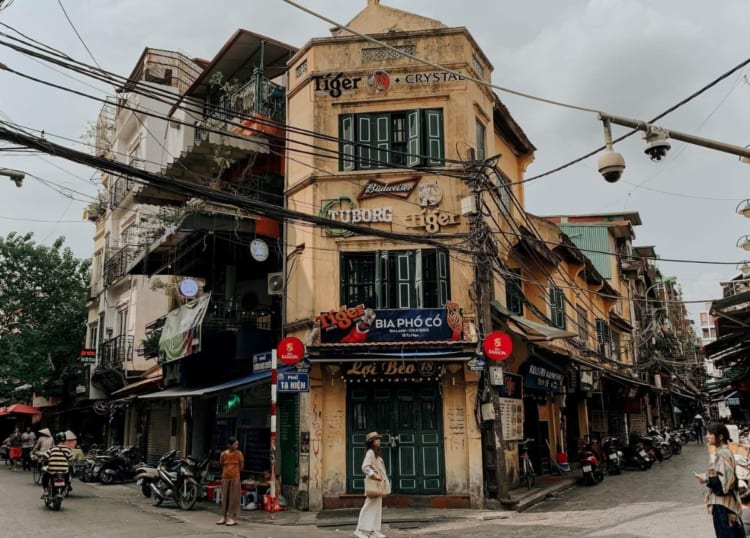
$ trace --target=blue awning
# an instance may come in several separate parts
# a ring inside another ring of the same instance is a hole
[[[240,390],[246,387],[259,382],[270,379],[271,375],[271,371],[262,371],[219,384],[200,388],[186,388],[182,387],[164,390],[139,396],[138,399],[166,399],[184,397],[210,397],[226,391],[235,390]],[[279,369],[279,371],[285,371],[292,368],[288,368]]]

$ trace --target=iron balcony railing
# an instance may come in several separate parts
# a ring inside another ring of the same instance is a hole
[[[217,300],[212,299],[209,306],[203,325],[205,327],[232,327],[241,326],[259,330],[272,330],[272,319],[274,314],[270,307],[258,306],[251,308],[244,308],[233,301]]]
[[[125,275],[130,264],[135,260],[138,251],[137,247],[128,245],[120,249],[110,256],[104,265],[104,286],[108,287]]]
[[[114,182],[111,189],[110,200],[110,209],[116,209],[122,201],[132,189],[135,183],[130,178],[123,176],[119,176]]]
[[[99,348],[97,370],[116,369],[122,370],[126,361],[133,361],[133,346],[134,336],[122,335],[101,343]]]
[[[199,143],[208,138],[208,131],[204,128],[211,127],[222,129],[227,129],[227,122],[234,120],[241,122],[255,114],[263,115],[273,121],[281,124],[285,124],[286,100],[286,89],[282,86],[278,85],[263,77],[262,73],[256,73],[247,81],[238,88],[222,95],[218,103],[212,102],[207,103],[209,112],[195,129],[195,142]]]

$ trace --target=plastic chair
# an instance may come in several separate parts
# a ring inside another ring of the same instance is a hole
[[[222,494],[221,488],[217,488],[215,489],[213,497],[215,504],[221,504],[221,492]]]

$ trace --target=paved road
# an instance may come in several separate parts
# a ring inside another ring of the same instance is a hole
[[[650,471],[627,471],[619,476],[609,476],[598,486],[582,486],[569,490],[526,511],[508,518],[489,521],[459,521],[410,533],[431,536],[486,536],[550,538],[577,537],[648,538],[676,538],[709,537],[714,535],[712,525],[703,503],[704,487],[697,484],[692,471],[704,472],[708,459],[706,447],[693,444],[683,447],[682,454],[660,464],[656,463]]]
[[[710,520],[702,503],[702,487],[695,482],[691,471],[703,471],[707,460],[705,447],[693,445],[684,448],[683,453],[646,472],[630,471],[620,476],[607,477],[599,486],[574,488],[525,512],[454,512],[460,519],[424,525],[394,525],[383,529],[389,538],[444,537],[521,537],[558,538],[587,536],[634,538],[705,537],[713,535]],[[114,538],[172,538],[245,536],[279,538],[352,537],[353,522],[343,519],[341,526],[317,528],[314,524],[314,514],[300,512],[298,520],[304,526],[291,526],[269,521],[268,514],[261,512],[243,512],[243,519],[237,527],[215,526],[215,506],[201,502],[195,511],[185,512],[169,506],[155,508],[130,485],[89,485],[74,480],[74,495],[64,501],[61,512],[47,511],[39,498],[42,489],[33,485],[29,473],[8,471],[0,466],[0,537],[5,538],[26,538],[50,533],[67,538],[89,537]],[[441,515],[451,515],[451,511],[441,511]]]

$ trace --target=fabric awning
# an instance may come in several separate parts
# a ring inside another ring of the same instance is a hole
[[[168,389],[140,396],[139,399],[167,399],[183,397],[207,397],[216,395],[225,391],[238,390],[258,382],[269,379],[271,375],[271,371],[265,371],[252,374],[219,384],[200,388],[180,388]],[[296,370],[294,368],[283,368],[278,371]]]
[[[147,386],[157,384],[163,380],[162,375],[159,376],[145,379],[129,384],[124,387],[113,392],[111,396],[120,396],[124,395],[129,394],[139,389],[141,389]]]
[[[560,329],[541,323],[532,321],[518,315],[512,313],[497,301],[491,301],[491,308],[501,315],[509,319],[520,334],[530,341],[547,341],[559,339],[575,338],[577,334]]]
[[[6,407],[0,408],[0,416],[4,416],[13,414],[30,415],[37,415],[41,414],[41,410],[35,407],[30,406],[23,404],[18,403]]]

